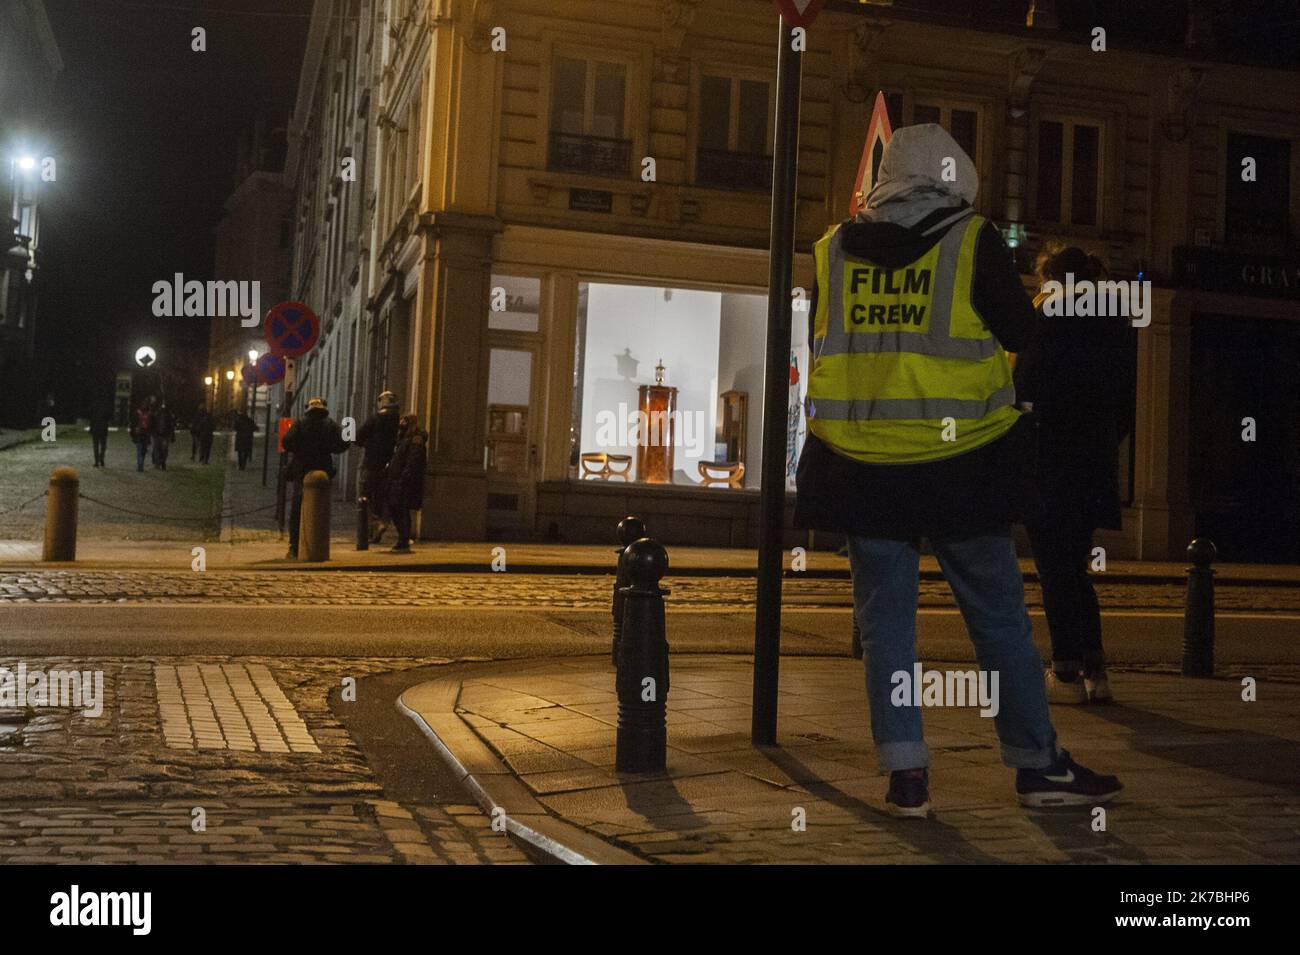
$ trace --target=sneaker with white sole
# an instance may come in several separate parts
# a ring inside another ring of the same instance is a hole
[[[1085,805],[1092,806],[1107,802],[1119,793],[1123,787],[1115,776],[1099,774],[1073,761],[1067,750],[1061,749],[1054,765],[1040,770],[1021,769],[1017,771],[1016,786],[1020,805],[1032,808],[1042,808]]]
[[[1053,669],[1049,668],[1045,674],[1045,684],[1048,701],[1052,704],[1075,705],[1085,704],[1088,700],[1088,696],[1083,679],[1078,677],[1072,681],[1063,680]]]
[[[1085,675],[1083,681],[1088,700],[1093,703],[1108,703],[1113,701],[1113,697],[1106,672],[1102,670],[1091,676]]]
[[[885,799],[887,811],[893,816],[901,818],[926,818],[930,812],[930,806],[928,790],[928,769],[911,769],[891,772],[889,788]]]

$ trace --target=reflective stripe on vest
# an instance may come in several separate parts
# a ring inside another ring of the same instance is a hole
[[[907,398],[856,400],[818,399],[809,401],[809,416],[830,421],[879,420],[902,420],[921,419],[937,421],[949,417],[956,419],[979,419],[1014,402],[1014,386],[1008,384],[983,401],[940,398]]]
[[[978,238],[986,220],[967,212],[914,261],[891,269],[844,253],[841,228],[832,229],[815,245],[819,293],[813,324],[813,361],[809,376],[806,406],[810,430],[839,454],[868,463],[907,463],[935,460],[970,451],[1004,434],[1019,418],[1007,355],[985,324],[971,300]]]

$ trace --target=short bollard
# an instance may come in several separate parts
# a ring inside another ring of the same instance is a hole
[[[303,479],[300,527],[300,540],[299,559],[303,562],[322,562],[330,560],[330,480],[325,471],[310,471]]]
[[[1210,566],[1217,555],[1215,545],[1207,539],[1196,538],[1186,549],[1193,566],[1188,568],[1188,584],[1185,608],[1182,674],[1188,677],[1214,677],[1215,610],[1214,605],[1214,572]]]
[[[644,538],[633,543],[625,550],[625,562],[630,584],[624,590],[624,614],[616,683],[619,704],[616,743],[616,771],[632,773],[660,772],[666,768],[666,700],[669,690],[668,644],[666,640],[663,596],[669,593],[658,586],[668,567],[668,555],[663,547],[651,539]]]
[[[863,659],[864,654],[861,636],[861,631],[856,616],[856,609],[855,607],[852,626],[851,649],[851,654],[854,659]]]
[[[47,497],[42,561],[50,562],[75,562],[78,512],[79,478],[75,468],[64,466],[54,469],[50,475]]]
[[[369,525],[369,505],[368,498],[364,496],[358,496],[356,500],[356,517],[355,540],[357,551],[366,551],[369,547],[370,530]]]
[[[621,590],[629,584],[626,572],[624,555],[628,546],[637,540],[647,536],[643,522],[634,516],[628,516],[620,522],[617,528],[617,537],[620,545],[617,550],[618,558],[616,578],[614,585],[612,603],[613,636],[612,641],[612,663],[617,666],[624,605]]]

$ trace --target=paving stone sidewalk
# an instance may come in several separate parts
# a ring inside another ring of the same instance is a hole
[[[471,804],[400,803],[389,798],[366,758],[328,706],[328,695],[344,679],[453,662],[439,657],[374,660],[276,657],[38,658],[0,658],[5,669],[102,671],[104,709],[98,717],[69,706],[0,705],[0,863],[108,862],[113,863],[525,863],[525,857]],[[181,687],[179,703],[167,691],[174,685]],[[201,810],[204,828],[196,832],[196,810]]]
[[[604,659],[570,659],[471,671],[460,688],[457,711],[551,814],[653,862],[734,863],[1259,863],[1300,861],[1300,686],[1256,668],[1258,702],[1243,702],[1240,675],[1188,681],[1167,667],[1116,671],[1112,677],[1119,704],[1052,708],[1060,738],[1083,764],[1120,775],[1127,790],[1106,808],[1105,831],[1095,831],[1093,814],[1077,810],[1029,811],[1016,805],[1013,773],[1000,764],[993,726],[973,709],[931,708],[925,713],[936,815],[931,821],[895,820],[883,812],[884,777],[875,772],[859,662],[824,658],[783,659],[779,748],[755,748],[749,743],[752,665],[744,658],[701,655],[674,657],[668,705],[669,772],[646,778],[614,773],[617,705],[611,665]]]

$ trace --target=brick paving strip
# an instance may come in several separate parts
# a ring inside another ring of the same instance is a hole
[[[328,695],[346,676],[361,680],[381,673],[452,663],[444,658],[336,659],[328,658],[184,657],[98,658],[24,657],[27,670],[102,670],[104,677],[103,714],[94,718],[72,708],[0,709],[0,862],[223,863],[525,863],[525,856],[473,806],[399,803],[389,799],[363,754],[329,708]],[[205,828],[195,832],[195,809],[202,809]],[[15,669],[19,660],[0,658],[0,667]]]
[[[613,771],[617,705],[609,661],[593,657],[503,667],[487,666],[412,689],[402,698],[436,731],[445,757],[458,761],[487,804],[540,812],[614,850],[606,860],[589,841],[579,854],[589,861],[620,861],[624,852],[662,863],[1171,862],[1255,863],[1300,861],[1300,685],[1273,680],[1267,667],[1213,680],[1187,680],[1159,668],[1117,671],[1112,678],[1120,703],[1110,706],[1052,708],[1061,741],[1087,766],[1119,774],[1127,790],[1106,808],[1106,831],[1094,831],[1088,810],[1028,811],[1015,804],[1014,773],[1001,765],[992,724],[972,709],[932,708],[925,712],[936,816],[928,822],[894,820],[882,810],[886,779],[875,772],[859,662],[826,658],[788,658],[782,662],[780,748],[756,749],[749,742],[752,667],[745,658],[695,655],[674,657],[669,696],[669,765],[667,774],[638,777]],[[1242,702],[1241,675],[1258,678],[1258,702]]]

